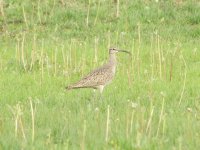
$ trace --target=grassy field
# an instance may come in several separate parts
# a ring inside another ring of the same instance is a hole
[[[89,149],[167,149],[192,150],[200,148],[200,38],[200,2],[196,0],[98,0],[26,0],[22,2],[18,0],[0,0],[0,150],[11,149]],[[93,95],[93,90],[85,89],[66,91],[64,87],[78,80],[94,68],[105,63],[108,57],[108,48],[113,46],[130,51],[133,54],[131,58],[124,54],[118,54],[118,65],[116,77],[110,85],[105,88],[102,100],[94,100]]]

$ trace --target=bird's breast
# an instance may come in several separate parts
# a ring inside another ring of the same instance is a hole
[[[112,68],[111,69],[113,74],[115,74],[116,70],[116,66],[112,66]]]

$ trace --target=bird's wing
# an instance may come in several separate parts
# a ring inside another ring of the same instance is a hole
[[[105,67],[101,68],[95,70],[86,76],[78,82],[71,86],[76,87],[93,87],[106,84],[109,80],[111,80],[113,76],[112,73],[109,68]]]

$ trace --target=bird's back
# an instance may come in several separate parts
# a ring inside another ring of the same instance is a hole
[[[115,72],[114,70],[113,72],[113,66],[112,66],[108,64],[105,65],[93,71],[83,78],[78,82],[68,87],[68,89],[77,88],[99,88],[97,87],[101,85],[105,85],[107,84],[113,79]],[[114,69],[115,71],[115,68]]]

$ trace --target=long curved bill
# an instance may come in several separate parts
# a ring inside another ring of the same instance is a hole
[[[124,52],[129,54],[130,55],[132,54],[128,51],[124,50],[116,50],[119,52]]]

